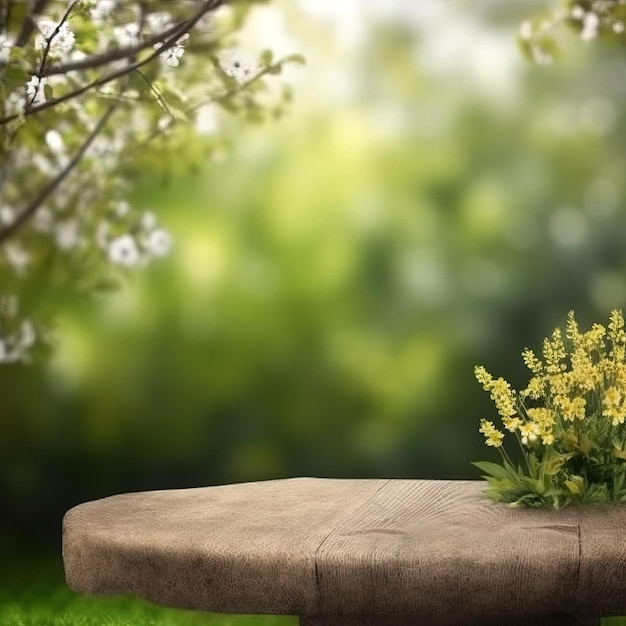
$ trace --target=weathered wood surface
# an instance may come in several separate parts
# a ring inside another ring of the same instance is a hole
[[[283,614],[301,615],[306,626],[416,624],[476,623],[599,624],[599,615],[626,615],[626,507],[587,511],[571,508],[559,512],[531,509],[514,509],[486,500],[481,493],[485,483],[475,481],[383,480],[344,480],[303,478],[205,488],[124,494],[80,505],[66,513],[63,526],[63,552],[67,583],[75,590],[90,595],[135,594],[159,604],[230,613]]]
[[[600,626],[602,620],[598,617],[580,617],[571,615],[540,617],[525,616],[514,619],[507,619],[499,617],[492,618],[464,617],[460,606],[458,617],[453,621],[434,621],[429,616],[411,615],[393,615],[383,616],[361,615],[353,616],[301,617],[298,626],[451,626]]]

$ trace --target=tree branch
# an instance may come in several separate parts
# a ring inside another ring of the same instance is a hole
[[[42,73],[42,77],[46,77],[54,75],[65,74],[71,71],[77,71],[90,69],[94,69],[112,62],[129,58],[134,56],[145,49],[162,42],[180,31],[187,20],[174,25],[159,34],[155,35],[136,45],[128,47],[111,50],[104,53],[94,55],[78,60],[50,66]],[[36,75],[37,71],[31,71],[30,75]]]
[[[104,127],[115,110],[119,106],[119,102],[115,102],[110,106],[86,139],[78,151],[70,161],[53,179],[48,182],[11,224],[0,230],[0,245],[22,228],[46,200],[59,186],[75,168],[86,153],[88,149]]]
[[[104,85],[128,74],[147,64],[175,45],[181,37],[191,29],[205,14],[223,4],[223,0],[206,0],[196,14],[178,25],[177,29],[164,44],[143,60],[127,65],[123,68],[101,77],[73,91],[28,109],[21,113],[13,114],[0,119],[0,125],[8,123],[23,116],[25,117],[48,109],[68,100],[75,98],[90,90]]]

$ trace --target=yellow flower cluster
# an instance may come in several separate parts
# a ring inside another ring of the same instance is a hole
[[[529,424],[527,425],[526,436],[528,439],[533,440],[540,436],[544,445],[550,445],[554,442],[553,429],[555,422],[555,414],[553,410],[541,407],[527,409],[527,414],[530,420]],[[520,434],[522,437],[522,443],[528,443],[524,439],[524,435],[520,427]]]
[[[612,386],[605,391],[603,399],[603,410],[602,415],[611,419],[613,426],[624,423],[626,417],[625,396],[616,387]]]
[[[608,328],[595,323],[588,332],[581,332],[572,311],[568,315],[564,337],[558,328],[544,341],[541,361],[530,348],[522,352],[524,362],[532,374],[528,386],[518,394],[504,378],[495,378],[482,366],[475,366],[475,376],[494,402],[505,428],[516,435],[522,445],[528,448],[538,445],[549,446],[556,445],[559,439],[564,437],[568,423],[598,420],[609,421],[613,427],[626,424],[626,331],[622,311],[611,312]],[[488,445],[498,447],[502,444],[503,434],[490,422],[481,419],[481,432],[485,435]],[[526,406],[527,401],[532,401],[537,406]]]
[[[516,404],[515,391],[511,389],[510,384],[502,378],[495,379],[481,366],[475,367],[475,374],[478,381],[482,384],[484,389],[490,392],[490,398],[495,402],[496,407],[504,425],[509,431],[513,432],[519,427],[520,421],[516,416],[517,412]]]
[[[485,435],[486,441],[486,445],[490,446],[497,447],[501,446],[504,435],[501,431],[497,430],[493,422],[481,419],[481,426],[479,431]]]

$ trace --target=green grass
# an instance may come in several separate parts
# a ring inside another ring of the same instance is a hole
[[[0,564],[0,626],[297,626],[297,618],[293,617],[219,615],[159,607],[132,597],[94,598],[82,597],[68,589],[65,584],[60,557],[26,557],[22,555],[8,559],[3,558]],[[602,619],[602,626],[626,626],[626,617]]]
[[[62,565],[60,557],[13,557],[6,560],[3,555],[0,566],[0,625],[5,626],[297,626],[297,618],[291,617],[218,615],[185,610],[158,607],[136,598],[126,597],[96,598],[83,597],[69,590],[65,584]]]

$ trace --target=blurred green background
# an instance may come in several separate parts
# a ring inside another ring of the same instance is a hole
[[[626,62],[621,49],[566,39],[560,63],[538,67],[524,60],[514,43],[520,19],[541,5],[524,1],[340,3],[284,0],[253,12],[248,39],[305,53],[309,65],[287,78],[294,83],[294,102],[286,117],[256,127],[214,112],[222,134],[188,132],[174,154],[154,148],[138,169],[134,203],[152,209],[176,237],[172,256],[127,278],[120,292],[93,300],[59,302],[56,351],[50,363],[3,368],[0,373],[1,542],[59,545],[62,513],[79,502],[125,491],[198,486],[293,476],[479,478],[470,461],[496,458],[478,432],[479,417],[494,419],[494,408],[472,375],[477,362],[519,387],[527,381],[520,354],[525,345],[535,349],[572,308],[583,325],[603,320],[626,300],[625,120]]]

